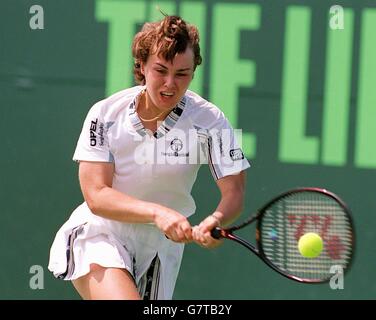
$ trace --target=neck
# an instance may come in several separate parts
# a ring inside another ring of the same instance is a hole
[[[150,112],[157,108],[152,108],[148,102],[149,99],[147,97],[146,90],[144,90],[141,94],[140,96],[138,105],[137,110],[138,117],[144,122],[151,122],[156,121],[163,118],[163,115],[166,114],[166,111],[163,111],[157,114],[154,113],[156,112]],[[141,116],[141,113],[148,113],[148,114],[152,113],[154,115],[145,117]],[[147,112],[144,111],[148,110],[147,111]]]

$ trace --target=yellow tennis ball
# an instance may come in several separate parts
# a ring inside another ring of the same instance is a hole
[[[309,232],[300,237],[298,244],[298,248],[300,253],[303,257],[312,258],[319,256],[323,248],[323,243],[322,239],[317,233]]]

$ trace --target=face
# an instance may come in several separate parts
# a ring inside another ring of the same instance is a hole
[[[161,112],[171,110],[181,99],[185,93],[193,77],[194,69],[194,57],[193,50],[188,47],[184,53],[177,54],[172,62],[171,61],[167,61],[162,57],[155,54],[150,56],[149,57],[146,63],[141,65],[141,71],[145,77],[146,83],[147,94],[146,98],[148,107],[152,107]]]

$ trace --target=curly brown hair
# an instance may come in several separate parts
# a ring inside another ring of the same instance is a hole
[[[140,32],[135,35],[132,46],[132,53],[134,60],[134,76],[137,83],[143,85],[145,84],[145,78],[141,71],[141,62],[145,64],[149,56],[156,53],[160,55],[166,60],[172,62],[176,54],[185,52],[188,46],[193,49],[194,57],[194,69],[203,62],[200,54],[199,37],[198,29],[194,25],[188,24],[179,16],[166,16],[163,20],[156,22],[149,22],[144,24]]]

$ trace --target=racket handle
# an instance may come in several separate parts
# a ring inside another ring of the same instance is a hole
[[[223,237],[222,234],[222,229],[218,227],[215,227],[215,228],[211,230],[211,236],[216,239],[221,239]]]

